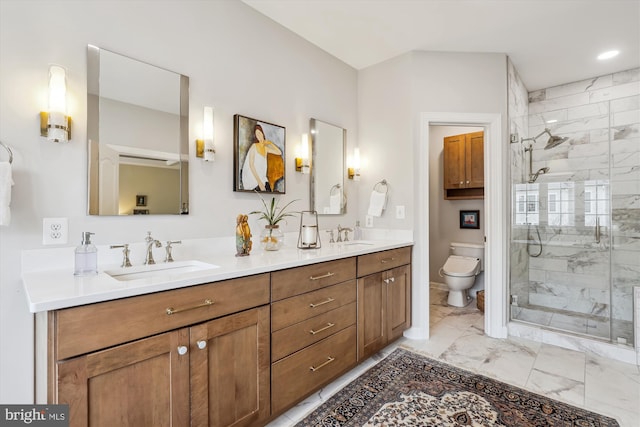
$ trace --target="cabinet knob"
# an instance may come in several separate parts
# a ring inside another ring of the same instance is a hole
[[[202,350],[203,349],[205,349],[207,345],[207,342],[204,340],[200,340],[198,341],[197,342],[197,347]]]
[[[188,350],[187,346],[178,346],[177,350],[179,355],[181,355],[181,356],[186,354]]]
[[[460,185],[463,185],[465,183],[462,181],[460,181]]]
[[[466,183],[469,184],[470,182],[471,181],[467,180]]]

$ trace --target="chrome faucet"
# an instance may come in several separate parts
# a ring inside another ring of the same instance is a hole
[[[337,242],[349,241],[348,234],[350,232],[354,230],[350,228],[344,228],[340,226],[339,224],[337,228],[338,234]],[[342,234],[343,230],[345,232],[345,236],[343,240],[342,238]]]
[[[146,255],[144,265],[152,265],[156,263],[153,257],[153,246],[158,248],[162,247],[162,243],[151,236],[151,232],[148,230],[145,242],[147,243],[146,250]]]
[[[172,256],[172,245],[175,244],[179,244],[183,243],[179,240],[177,241],[167,241],[166,244],[165,248],[166,254],[164,262],[174,262],[174,260]]]
[[[130,252],[128,244],[123,244],[121,245],[111,245],[110,248],[112,249],[119,248],[123,248],[123,260],[121,266],[121,267],[125,268],[126,267],[131,267],[132,265],[130,261],[129,256]]]

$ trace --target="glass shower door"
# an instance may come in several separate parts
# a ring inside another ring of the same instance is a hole
[[[536,183],[514,184],[514,206],[512,250],[512,262],[520,266],[512,270],[512,293],[511,318],[563,331],[607,340],[611,340],[610,243],[611,215],[609,180],[601,174],[607,170],[598,170],[599,180],[576,180],[581,173],[550,173],[539,178]]]

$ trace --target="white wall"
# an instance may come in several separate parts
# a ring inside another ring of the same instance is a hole
[[[12,147],[14,154],[14,180],[11,225],[0,230],[0,403],[27,403],[33,401],[33,316],[28,312],[20,278],[20,256],[23,249],[41,248],[42,217],[69,217],[70,247],[78,243],[81,231],[94,231],[96,244],[142,242],[148,229],[160,240],[233,235],[236,214],[256,209],[258,201],[254,194],[233,193],[233,115],[237,113],[285,126],[287,139],[286,190],[283,200],[299,199],[296,209],[308,209],[309,176],[294,173],[293,158],[301,134],[308,131],[310,117],[346,127],[350,150],[357,139],[357,72],[238,1],[88,1],[41,1],[1,0],[0,10],[0,139]],[[87,198],[86,157],[86,44],[93,44],[190,76],[190,214],[186,216],[86,217]],[[39,136],[39,112],[47,107],[47,71],[52,62],[67,68],[69,111],[73,118],[73,140],[67,144],[48,143]],[[195,158],[194,139],[201,137],[202,109],[206,105],[214,106],[215,119],[216,163],[205,163]],[[355,223],[355,212],[335,218],[320,217],[322,228]],[[298,224],[290,221],[284,231],[294,231]],[[345,191],[355,193],[357,188],[349,181]]]
[[[417,156],[423,136],[420,119],[423,113],[478,113],[498,114],[501,119],[500,146],[495,149],[506,155],[507,115],[507,62],[505,54],[475,54],[414,51],[360,71],[358,83],[358,124],[363,156],[371,156],[365,168],[359,194],[359,217],[363,216],[366,211],[371,188],[376,181],[384,177],[390,182],[392,190],[387,215],[374,219],[374,225],[393,229],[412,228],[416,244],[413,251],[412,314],[412,329],[405,334],[413,338],[428,338],[429,275],[428,198],[423,195],[429,191],[427,171],[421,170],[422,160]],[[393,214],[395,205],[405,205],[406,220],[396,220]],[[506,197],[506,183],[496,183],[504,196],[493,205],[499,210],[505,210],[501,201]],[[503,253],[504,242],[495,241],[494,245],[502,247],[497,253]],[[504,319],[504,313],[495,313],[495,318]],[[503,277],[502,272],[496,272],[495,277]],[[496,285],[506,289],[506,282]],[[503,295],[504,291],[495,294]]]
[[[374,218],[374,226],[389,228],[412,228],[414,217],[414,141],[419,138],[419,113],[426,112],[478,113],[500,113],[506,118],[507,85],[506,76],[506,56],[502,54],[482,54],[448,53],[415,51],[359,71],[358,81],[358,117],[361,154],[365,162],[359,187],[359,216],[365,216],[372,185],[384,177],[390,182],[391,190],[387,213],[380,218]],[[395,205],[406,205],[406,220],[395,220]]]

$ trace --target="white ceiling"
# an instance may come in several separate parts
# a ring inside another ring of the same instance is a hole
[[[507,54],[530,91],[638,67],[640,66],[640,0],[242,0],[247,4],[356,69],[362,69],[413,50],[459,52],[490,52]],[[600,52],[612,49],[620,50],[620,56],[605,62],[595,59]]]

